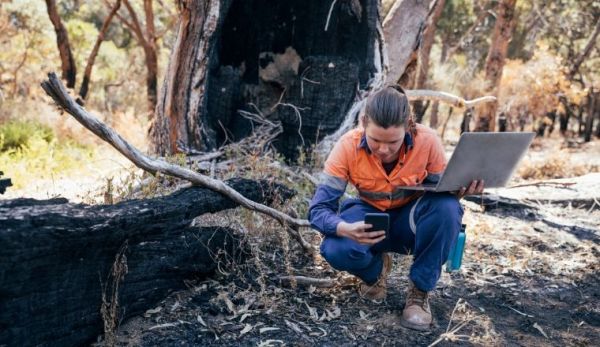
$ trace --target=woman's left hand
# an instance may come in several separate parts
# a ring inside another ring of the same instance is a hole
[[[484,190],[484,181],[482,180],[473,180],[468,187],[462,187],[459,192],[458,190],[456,193],[456,197],[457,195],[458,199],[462,199],[464,196],[469,195],[482,194]]]

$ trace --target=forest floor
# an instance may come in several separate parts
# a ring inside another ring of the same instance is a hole
[[[511,183],[515,188],[490,190],[486,196],[502,200],[496,204],[482,203],[476,199],[464,200],[467,244],[461,270],[452,274],[444,273],[430,299],[435,322],[430,332],[417,332],[400,327],[399,319],[406,295],[407,275],[411,260],[409,256],[394,255],[394,268],[389,279],[387,300],[377,303],[361,299],[356,291],[357,282],[350,275],[333,270],[320,256],[310,257],[271,220],[242,209],[201,216],[196,219],[196,225],[220,224],[236,228],[246,236],[246,253],[233,257],[221,257],[219,270],[212,278],[189,281],[187,290],[173,293],[144,314],[121,322],[117,335],[118,346],[157,346],[236,345],[246,346],[371,345],[395,345],[574,346],[596,346],[600,331],[600,141],[579,145],[567,145],[557,138],[535,142]],[[94,184],[88,184],[89,177],[70,175],[65,180],[71,188],[66,194],[72,201],[91,202],[101,200],[106,190],[107,175],[96,179]],[[298,275],[331,280],[334,285],[326,288],[282,282],[280,276]],[[293,184],[294,178],[288,176],[287,180],[300,192],[292,203],[305,206],[313,188],[304,184]],[[317,247],[321,238],[318,233],[307,230],[302,235]],[[142,179],[127,167],[117,175],[135,177],[135,184]],[[263,177],[271,168],[260,163],[261,172],[253,171],[250,176]],[[110,177],[116,177],[112,170],[123,165],[120,160],[110,160]],[[10,192],[12,196],[28,196],[27,189]],[[52,188],[61,187],[62,181],[55,181]],[[39,196],[54,195],[38,191]]]
[[[119,346],[218,345],[268,346],[291,345],[403,345],[566,346],[597,346],[600,333],[600,172],[600,143],[596,142],[577,148],[566,148],[557,141],[534,144],[513,184],[521,187],[493,190],[491,196],[503,198],[506,204],[486,205],[473,201],[464,201],[467,242],[462,269],[455,273],[444,273],[430,300],[436,325],[428,332],[411,331],[400,326],[399,319],[406,295],[407,275],[411,260],[409,256],[394,255],[394,269],[389,279],[387,300],[377,303],[361,299],[356,291],[356,281],[349,275],[333,270],[318,254],[313,260],[275,227],[250,213],[237,210],[198,218],[197,224],[223,223],[240,226],[240,220],[251,219],[241,228],[247,232],[249,253],[244,262],[225,259],[219,273],[212,279],[189,283],[189,290],[174,293],[144,315],[124,321],[118,332]],[[287,274],[332,279],[335,285],[327,288],[284,283],[279,279]],[[317,246],[321,237],[315,233],[304,233]],[[548,177],[574,174],[578,176],[548,181]],[[540,178],[547,178],[539,185]]]

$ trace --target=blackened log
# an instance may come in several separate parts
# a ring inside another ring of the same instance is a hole
[[[116,255],[123,246],[128,271],[120,285],[119,298],[119,319],[130,317],[152,307],[170,292],[184,287],[184,279],[209,275],[216,267],[214,256],[223,250],[230,254],[241,247],[232,230],[220,228],[189,227],[193,218],[201,214],[236,207],[234,202],[220,194],[203,188],[193,187],[180,190],[168,196],[144,200],[132,200],[113,205],[90,206],[56,201],[52,203],[20,200],[16,203],[4,202],[0,204],[0,326],[0,345],[17,346],[42,345],[72,346],[90,343],[103,331],[103,321],[100,312],[103,288],[111,288],[112,284],[107,282]],[[275,199],[286,200],[292,195],[290,191],[263,181],[236,180],[227,182],[247,198],[269,204]]]

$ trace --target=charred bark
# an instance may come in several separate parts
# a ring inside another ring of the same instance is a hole
[[[486,72],[486,94],[498,95],[504,65],[509,43],[512,35],[515,19],[515,10],[516,0],[501,0],[498,5],[497,12],[497,16],[491,43],[486,60],[485,70]],[[476,122],[475,131],[495,131],[496,115],[498,105],[497,102],[484,104],[479,110]]]
[[[154,151],[160,154],[176,153],[183,147],[204,151],[211,150],[228,141],[236,141],[248,135],[252,128],[252,122],[239,115],[238,110],[254,113],[271,121],[280,121],[284,130],[273,144],[287,157],[293,159],[298,155],[298,147],[307,147],[338,128],[357,97],[357,89],[365,89],[373,83],[374,76],[381,72],[382,59],[378,38],[380,34],[378,4],[376,0],[347,0],[330,2],[297,0],[284,2],[230,0],[222,1],[211,0],[203,2],[184,2],[177,38],[159,98],[156,118],[150,130]]]
[[[240,242],[231,229],[190,227],[191,221],[198,215],[235,207],[235,203],[222,195],[203,188],[193,187],[178,191],[168,196],[145,200],[126,201],[115,205],[88,206],[68,203],[64,200],[42,201],[16,199],[0,202],[0,245],[0,345],[20,346],[39,345],[80,345],[92,342],[103,330],[103,319],[101,315],[102,295],[116,284],[110,282],[115,257],[121,250],[126,258],[124,279],[119,285],[117,319],[123,319],[140,313],[150,308],[170,291],[185,287],[183,280],[209,275],[216,268],[217,254],[224,251],[230,255],[240,251]],[[276,199],[285,201],[291,195],[290,191],[263,181],[234,180],[227,183],[253,200],[269,203]]]

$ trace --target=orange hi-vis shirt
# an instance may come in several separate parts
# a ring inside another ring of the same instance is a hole
[[[407,135],[401,148],[398,162],[388,176],[381,162],[369,149],[366,140],[363,129],[356,128],[344,134],[336,144],[325,163],[322,184],[343,192],[348,182],[358,189],[360,198],[376,208],[383,211],[405,205],[421,194],[415,191],[397,189],[398,186],[416,185],[425,181],[437,182],[446,166],[446,161],[444,149],[440,139],[434,130],[422,125],[417,124],[416,136]]]

